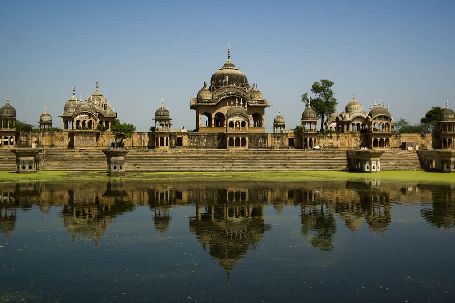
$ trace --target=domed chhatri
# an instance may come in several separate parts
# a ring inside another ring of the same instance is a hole
[[[52,116],[45,110],[40,116],[39,125],[41,130],[43,130],[47,129],[52,128]]]
[[[277,113],[279,114],[274,118],[273,125],[273,133],[278,132],[282,133],[285,129],[285,120],[281,113]]]
[[[171,120],[169,110],[164,106],[163,99],[161,99],[161,103],[159,107],[155,112],[155,116],[153,120],[155,121],[153,132],[154,138],[153,140],[155,148],[165,149],[169,149],[171,145],[171,125],[172,127]]]
[[[448,107],[448,100],[445,106],[441,112],[441,117],[439,121],[434,125],[432,132],[432,144],[434,149],[455,149],[455,112]]]
[[[16,131],[16,110],[10,103],[9,99],[7,98],[6,102],[0,109],[0,146],[11,147],[15,145]]]
[[[5,105],[3,105],[0,109],[0,118],[16,118],[16,109],[10,104],[9,99],[7,99]]]
[[[155,129],[158,130],[169,130],[172,124],[171,125],[171,120],[169,111],[164,105],[163,100],[162,98],[160,106],[155,112],[155,116],[153,120],[155,121]]]
[[[265,133],[264,118],[265,108],[269,106],[268,102],[258,88],[256,84],[250,86],[246,75],[239,69],[235,65],[232,61],[230,47],[228,51],[227,59],[221,68],[211,75],[210,87],[204,81],[204,86],[198,92],[196,98],[192,98],[190,108],[196,110],[196,127],[195,131],[199,133],[224,133],[226,136],[225,146],[229,148],[248,148],[247,141],[248,133]],[[245,108],[242,111],[230,109],[235,107]]]
[[[84,130],[95,131],[99,129],[103,129],[110,130],[112,123],[117,116],[117,114],[109,103],[106,97],[101,93],[100,89],[99,82],[96,82],[95,90],[89,98],[84,101],[78,100],[76,96],[76,91],[73,87],[73,93],[71,98],[64,104],[64,113],[60,116],[63,120],[64,130]]]

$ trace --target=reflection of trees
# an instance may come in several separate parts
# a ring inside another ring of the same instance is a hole
[[[318,203],[316,204],[302,204],[301,209],[301,215],[302,231],[304,235],[308,237],[310,242],[313,247],[323,250],[330,250],[333,248],[332,241],[332,237],[336,232],[336,228],[335,219],[329,207],[323,203]]]
[[[265,231],[270,227],[264,223],[262,204],[252,204],[247,201],[241,202],[234,202],[236,196],[240,201],[247,197],[248,193],[241,190],[226,190],[219,193],[228,199],[232,198],[231,202],[217,203],[219,202],[201,204],[196,202],[196,215],[190,219],[190,231],[196,234],[197,238],[202,245],[204,249],[209,248],[209,252],[211,256],[217,259],[219,263],[225,270],[229,271],[233,268],[237,261],[244,257],[248,250],[254,247],[261,239]]]
[[[422,185],[418,187],[426,188],[430,188],[432,192],[432,208],[426,207],[421,210],[421,214],[424,219],[433,226],[440,228],[451,228],[455,227],[455,197],[454,193],[453,186],[449,185]]]
[[[0,233],[2,233],[7,236],[12,233],[15,228],[16,222],[16,207],[14,203],[2,201],[0,201]]]

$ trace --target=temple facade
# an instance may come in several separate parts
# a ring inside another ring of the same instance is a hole
[[[109,103],[106,97],[100,91],[99,83],[96,81],[96,88],[89,98],[83,101],[77,99],[75,89],[74,87],[72,97],[64,104],[64,113],[60,116],[63,120],[63,129],[68,131],[81,130],[110,130],[113,120],[117,118],[117,114]]]

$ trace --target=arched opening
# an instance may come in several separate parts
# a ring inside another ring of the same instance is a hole
[[[92,120],[89,120],[88,123],[88,127],[89,129],[93,129],[93,124]]]
[[[234,122],[233,121],[229,121],[228,125],[230,129],[231,128],[234,128]]]
[[[240,139],[241,138],[237,137],[235,139],[235,146],[238,147],[240,146]]]
[[[218,112],[218,113],[215,114],[215,127],[224,127],[224,121],[225,119],[223,113]]]
[[[82,121],[81,125],[82,127],[82,129],[86,129],[86,121],[84,121],[86,120]]]
[[[76,120],[76,129],[80,129],[80,121],[78,120]]]
[[[212,125],[212,117],[210,113],[206,112],[202,114],[201,119],[201,126],[207,127],[211,127]]]
[[[253,127],[262,127],[262,115],[258,113],[253,113],[252,117],[253,119]]]
[[[247,138],[243,137],[241,139],[241,146],[244,147],[246,146],[246,139]]]
[[[444,138],[442,141],[442,146],[443,148],[447,147],[447,139]]]
[[[246,127],[246,122],[244,121],[241,122],[241,127],[244,128]]]
[[[228,139],[228,146],[232,147],[233,145],[234,147],[234,139],[235,138],[231,137]]]

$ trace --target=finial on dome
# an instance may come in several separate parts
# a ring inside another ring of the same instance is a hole
[[[228,43],[227,58],[229,60],[231,60],[231,53],[230,44]]]
[[[448,108],[448,99],[446,99],[446,108]]]
[[[6,98],[6,103],[10,103],[10,98],[8,95]]]
[[[100,82],[96,81],[96,91],[99,92],[100,88],[99,90],[100,86],[99,88],[99,83]]]
[[[76,89],[74,85],[73,88],[73,93],[72,91],[73,98],[76,94]]]
[[[160,100],[160,108],[164,108],[164,99],[163,96]]]

